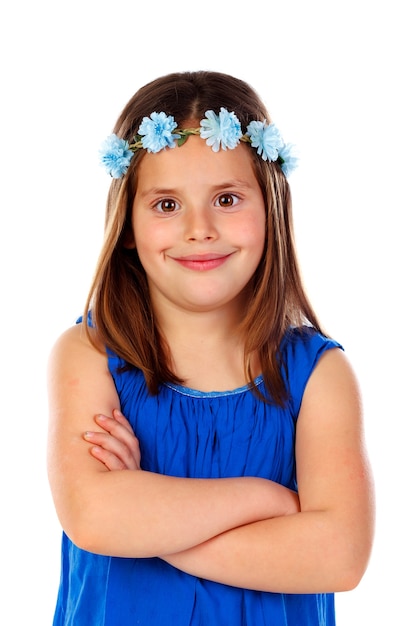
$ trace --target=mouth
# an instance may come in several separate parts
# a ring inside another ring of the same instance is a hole
[[[193,255],[182,257],[178,257],[173,259],[183,267],[196,271],[206,271],[218,268],[228,261],[231,254],[217,254],[211,253],[209,254]]]

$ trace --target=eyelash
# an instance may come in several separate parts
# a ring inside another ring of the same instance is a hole
[[[154,206],[155,210],[156,210],[162,213],[173,213],[175,212],[175,208],[170,210],[165,210],[161,207],[165,204],[165,205],[169,204],[178,206],[178,203],[174,200],[170,198],[164,198],[156,203]]]
[[[214,206],[222,208],[233,208],[240,199],[236,194],[230,193],[221,193],[216,199]],[[169,198],[165,198],[154,204],[154,209],[159,212],[168,214],[176,212],[176,208],[179,206],[177,201],[173,199]],[[220,203],[221,200],[227,198],[232,199],[232,204],[230,205],[222,206]],[[166,210],[162,206],[174,205],[174,208]]]
[[[233,208],[235,205],[240,199],[236,194],[230,193],[223,193],[219,195],[217,199],[216,198],[215,206],[219,206],[222,208]],[[220,204],[220,200],[225,198],[232,198],[233,200],[233,204],[228,206],[221,206]]]

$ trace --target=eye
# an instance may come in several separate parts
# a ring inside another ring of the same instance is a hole
[[[166,198],[162,200],[155,204],[155,209],[158,211],[165,213],[171,213],[177,210],[179,207],[178,203],[174,200],[170,198]]]
[[[234,194],[229,193],[225,193],[220,195],[217,199],[214,206],[218,206],[222,208],[230,208],[235,206],[239,200],[238,196]]]

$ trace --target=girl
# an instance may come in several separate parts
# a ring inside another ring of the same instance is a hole
[[[61,581],[53,626],[192,626],[200,625],[331,626],[335,623],[334,592],[355,588],[365,571],[371,548],[373,522],[372,485],[364,446],[358,385],[340,345],[324,334],[303,289],[294,248],[288,176],[296,161],[256,93],[243,81],[215,72],[186,72],[161,77],[139,90],[126,106],[102,150],[102,162],[113,177],[108,199],[105,240],[82,321],[60,336],[52,352],[49,373],[50,420],[49,475],[55,505],[63,530]]]

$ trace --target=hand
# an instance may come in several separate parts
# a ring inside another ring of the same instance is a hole
[[[105,465],[109,471],[128,469],[131,470],[140,470],[140,451],[139,442],[135,435],[131,426],[128,421],[119,410],[115,409],[112,417],[101,415],[96,415],[95,420],[102,430],[99,432],[88,431],[83,434],[84,439],[88,442],[94,444],[90,451],[91,455]]]

